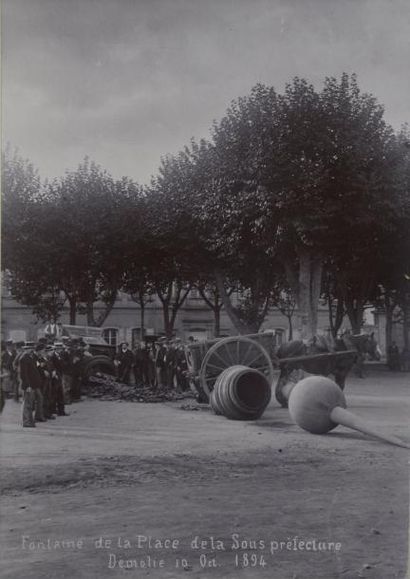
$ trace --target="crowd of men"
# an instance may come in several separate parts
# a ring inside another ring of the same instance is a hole
[[[50,336],[39,339],[37,343],[31,342],[20,342],[14,343],[10,340],[2,344],[1,357],[1,369],[3,385],[7,381],[7,387],[0,388],[1,398],[0,407],[4,405],[4,395],[3,388],[18,402],[22,399],[22,426],[29,428],[35,427],[36,423],[54,419],[58,416],[66,416],[65,405],[80,400],[82,387],[84,362],[86,357],[92,357],[90,346],[81,339],[73,339],[63,336],[57,341]],[[137,342],[131,351],[127,342],[121,343],[113,359],[117,381],[140,388],[145,387],[167,389],[175,389],[182,392],[188,389],[187,366],[184,343],[178,338],[171,340],[160,338],[155,342]]]
[[[7,390],[11,393],[15,401],[19,402],[22,396],[22,421],[23,427],[35,427],[37,422],[43,422],[54,419],[58,416],[66,416],[65,405],[71,401],[80,399],[81,393],[81,380],[80,365],[85,353],[79,341],[64,339],[60,342],[52,342],[46,338],[40,338],[37,343],[33,342],[17,342],[7,341],[2,349],[1,358],[1,368],[3,379],[7,379],[8,386]]]
[[[127,342],[121,344],[114,361],[118,381],[127,384],[133,382],[138,387],[164,388],[175,389],[182,392],[188,389],[187,370],[187,364],[184,343],[178,337],[172,340],[162,337],[155,342],[137,342],[131,351]]]

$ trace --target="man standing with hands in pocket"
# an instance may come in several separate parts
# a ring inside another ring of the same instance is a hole
[[[29,345],[25,346],[26,353],[21,356],[20,363],[20,375],[21,385],[23,392],[23,398],[22,417],[23,427],[35,427],[34,412],[36,413],[36,419],[40,421],[45,421],[43,413],[42,379],[37,364],[33,351],[35,345],[32,346]]]

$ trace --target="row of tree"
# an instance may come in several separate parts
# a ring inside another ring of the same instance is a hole
[[[14,298],[31,307],[40,318],[57,318],[67,302],[73,324],[78,312],[86,314],[89,325],[101,325],[110,313],[120,289],[127,292],[139,303],[142,312],[154,292],[162,303],[165,333],[171,336],[177,314],[194,284],[215,315],[217,334],[220,310],[223,306],[239,333],[258,331],[270,307],[277,307],[291,320],[296,305],[303,338],[316,334],[319,299],[326,300],[329,307],[329,324],[335,336],[347,315],[354,331],[360,331],[365,306],[371,303],[385,308],[389,333],[398,310],[408,330],[410,303],[410,139],[406,126],[397,134],[384,121],[384,110],[373,96],[360,91],[355,77],[344,74],[340,79],[327,78],[321,91],[297,77],[279,94],[271,87],[256,85],[249,95],[233,102],[222,119],[212,125],[209,140],[193,141],[177,155],[164,157],[150,186],[142,187],[127,178],[118,181],[86,158],[78,169],[51,183],[42,183],[30,163],[8,148],[3,157],[3,263]]]

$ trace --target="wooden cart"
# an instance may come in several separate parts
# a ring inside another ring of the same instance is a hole
[[[287,400],[283,393],[283,389],[292,377],[293,372],[300,369],[309,373],[327,376],[333,374],[337,383],[343,390],[346,377],[356,359],[357,354],[356,350],[283,358],[277,358],[273,331],[255,334],[228,337],[198,342],[188,345],[186,351],[188,367],[188,375],[191,387],[197,394],[200,401],[208,402],[218,376],[226,369],[232,366],[241,365],[256,369],[263,373],[273,388],[276,380],[275,394],[278,401],[282,406],[287,407]]]

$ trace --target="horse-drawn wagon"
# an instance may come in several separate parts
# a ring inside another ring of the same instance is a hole
[[[340,388],[344,388],[346,376],[356,360],[358,352],[354,349],[339,351],[312,353],[307,353],[302,342],[291,342],[284,347],[277,348],[275,344],[275,331],[254,334],[228,337],[193,343],[187,346],[187,358],[191,388],[197,392],[200,400],[212,403],[213,392],[218,381],[225,380],[231,380],[235,373],[233,369],[237,368],[237,376],[240,376],[240,368],[248,368],[253,372],[249,377],[250,383],[256,379],[258,375],[262,375],[271,389],[275,388],[275,394],[278,401],[282,406],[287,407],[286,387],[290,382],[295,371],[301,370],[306,373],[327,376],[332,374]],[[247,389],[252,389],[252,385],[248,385]],[[288,347],[293,344],[296,348]],[[226,371],[232,369],[230,373]]]

